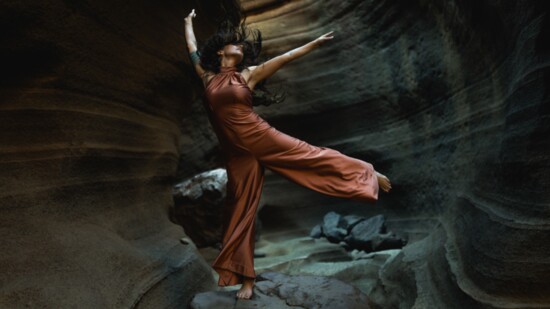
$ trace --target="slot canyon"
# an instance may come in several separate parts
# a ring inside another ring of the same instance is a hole
[[[380,193],[377,203],[364,203],[323,195],[267,170],[258,213],[256,272],[262,276],[255,299],[235,301],[229,308],[351,308],[550,308],[550,1],[371,0],[241,0],[250,27],[262,30],[264,58],[273,58],[333,30],[335,37],[310,53],[283,66],[265,85],[270,89],[285,89],[285,102],[253,109],[276,129],[314,145],[328,147],[370,163],[392,181],[392,191]],[[173,219],[175,185],[196,175],[223,167],[222,152],[201,101],[205,90],[189,59],[184,34],[184,18],[195,8],[194,29],[199,46],[213,33],[223,12],[221,0],[189,1],[17,1],[1,0],[0,5],[0,131],[0,308],[208,308],[208,301],[227,301],[229,292],[219,289],[210,264],[218,249],[211,245],[199,246],[192,239],[203,232],[199,224],[187,230]],[[383,215],[387,229],[407,242],[402,248],[370,252],[346,250],[343,244],[309,236],[330,212],[365,218]],[[280,285],[295,286],[302,298],[282,288],[272,295],[265,291]]]

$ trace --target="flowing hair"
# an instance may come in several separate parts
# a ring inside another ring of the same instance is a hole
[[[205,70],[215,73],[219,73],[221,65],[219,55],[216,53],[227,44],[243,44],[243,58],[241,62],[236,65],[238,71],[242,71],[245,67],[257,65],[264,61],[260,57],[262,46],[262,36],[260,30],[256,29],[251,29],[245,25],[246,17],[243,11],[238,0],[227,0],[228,4],[222,5],[222,10],[225,12],[223,20],[219,21],[216,33],[209,37],[202,45],[199,49],[199,53],[201,65]],[[284,101],[287,95],[279,93],[273,93],[264,86],[268,79],[264,79],[256,85],[252,93],[254,106],[262,105],[266,106]],[[206,77],[202,76],[203,80]]]

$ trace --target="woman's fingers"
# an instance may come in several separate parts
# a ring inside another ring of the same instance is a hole
[[[317,39],[318,40],[321,42],[332,39],[333,38],[335,37],[330,35],[331,34],[335,31],[331,31],[329,32],[328,32],[324,34]]]
[[[331,31],[323,35],[316,39],[316,41],[320,43],[321,44],[325,43],[324,42],[333,38],[333,36],[329,36],[330,34],[334,32],[335,31]]]
[[[321,38],[325,38],[329,36],[330,34],[334,32],[335,31],[331,31],[329,32],[324,34],[319,37]],[[332,36],[331,37],[332,39]]]

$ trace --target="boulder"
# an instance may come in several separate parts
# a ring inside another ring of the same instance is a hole
[[[325,215],[323,219],[322,228],[323,234],[329,241],[337,243],[343,240],[346,236],[348,232],[347,232],[346,228],[343,227],[341,215],[335,212],[330,212]]]
[[[224,168],[219,168],[198,174],[174,186],[173,190],[174,204],[171,210],[171,215],[172,219],[183,227],[186,233],[194,242],[198,248],[217,244],[221,241],[222,229],[223,210],[226,192],[227,174]]]

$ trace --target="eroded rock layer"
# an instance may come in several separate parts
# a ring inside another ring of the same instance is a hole
[[[392,263],[384,282],[402,298],[396,302],[424,307],[445,308],[480,306],[502,308],[550,307],[550,267],[548,262],[550,221],[549,132],[550,127],[548,89],[550,57],[548,3],[541,1],[510,2],[506,1],[244,1],[253,16],[251,20],[265,35],[265,50],[271,56],[278,55],[333,30],[335,38],[310,54],[286,65],[271,80],[273,87],[285,85],[290,95],[284,105],[256,109],[277,129],[317,145],[332,147],[349,155],[369,161],[392,180],[394,188],[389,196],[382,194],[375,211],[385,212],[393,230],[415,234],[414,220],[422,227],[426,220],[436,219],[437,224],[427,231],[431,240],[412,244]],[[292,227],[303,225],[306,208],[331,203],[336,207],[351,206],[347,201],[327,199],[274,176],[269,176],[265,186],[263,203],[280,208],[279,218],[272,209],[269,217],[280,224]],[[372,205],[357,205],[358,212],[374,212]],[[406,220],[409,224],[404,228],[398,220]],[[304,207],[302,214],[294,207]]]
[[[264,32],[264,54],[272,57],[306,43],[334,29],[334,39],[303,58],[288,64],[269,80],[273,88],[283,84],[289,95],[284,105],[256,109],[277,129],[316,145],[327,146],[369,162],[390,177],[394,188],[390,195],[382,195],[376,208],[321,196],[269,174],[262,201],[272,220],[264,225],[296,228],[319,222],[328,208],[337,207],[362,216],[384,211],[390,229],[407,235],[412,242],[380,270],[384,294],[372,298],[379,304],[442,308],[515,308],[550,307],[550,273],[548,232],[550,228],[548,87],[550,58],[548,5],[546,1],[362,1],[242,1],[253,24]],[[183,178],[220,166],[218,147],[200,102],[201,88],[188,62],[183,37],[183,16],[196,7],[195,31],[200,44],[214,29],[211,17],[220,15],[216,1],[124,2],[120,1],[68,2],[54,1],[0,3],[2,83],[0,91],[0,231],[0,304],[5,307],[176,307],[188,301],[195,292],[212,288],[213,282],[207,265],[192,247],[178,243],[184,231],[167,219],[174,175]]]
[[[183,33],[183,18],[191,9],[191,4],[175,1],[152,2],[96,1],[1,1],[0,6],[0,61],[1,65],[0,114],[0,265],[0,308],[24,307],[79,308],[184,307],[194,294],[214,287],[214,282],[208,265],[192,245],[184,246],[179,240],[184,234],[182,228],[169,220],[168,210],[173,201],[171,192],[184,139],[180,123],[183,118],[191,113],[190,103],[195,96],[193,74],[187,59]],[[197,24],[205,31],[211,27],[210,12],[204,11]]]

